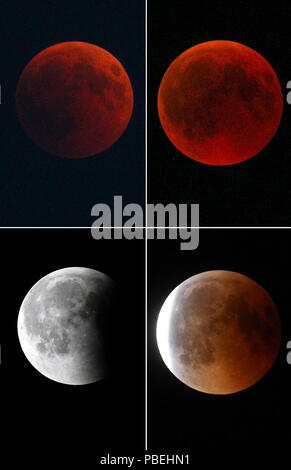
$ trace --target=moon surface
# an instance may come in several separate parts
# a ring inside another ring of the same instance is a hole
[[[81,42],[64,42],[50,47],[37,54],[27,65],[20,76],[16,92],[16,109],[21,124],[29,137],[40,147],[47,152],[61,157],[72,158],[83,158],[97,154],[107,149],[119,139],[126,129],[132,114],[133,106],[133,92],[130,80],[123,66],[114,56],[102,48],[95,45]]]
[[[259,153],[270,141],[279,127],[283,110],[283,100],[281,86],[275,72],[271,66],[259,53],[248,47],[232,41],[209,41],[190,48],[177,57],[168,68],[162,79],[158,94],[158,111],[161,124],[168,138],[180,152],[197,161],[211,165],[229,165],[238,163],[248,159]]]
[[[18,334],[21,347],[28,361],[42,374],[50,379],[64,384],[77,385],[89,384],[104,378],[107,374],[108,368],[106,339],[107,335],[107,324],[111,317],[115,296],[116,285],[109,277],[102,273],[88,268],[73,267],[57,270],[47,275],[38,281],[30,290],[25,297],[21,306],[18,318]]]
[[[194,389],[210,394],[232,394],[248,388],[260,380],[272,366],[279,352],[281,339],[281,325],[277,308],[268,293],[256,282],[244,275],[235,272],[214,270],[198,274],[186,280],[173,290],[165,301],[159,314],[156,331],[158,347],[163,360],[172,373],[185,384]]]

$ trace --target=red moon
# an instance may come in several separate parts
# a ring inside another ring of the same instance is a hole
[[[161,124],[168,138],[179,151],[197,161],[211,165],[231,165],[247,160],[260,152],[270,141],[279,127],[283,110],[283,100],[281,86],[275,72],[269,63],[258,53],[252,49],[239,43],[219,40],[202,43],[187,50],[177,57],[167,70],[161,82],[158,94],[158,111]]]
[[[21,124],[28,135],[40,148],[54,155],[70,158],[82,158],[95,155],[107,149],[118,140],[125,130],[131,117],[133,108],[133,92],[129,77],[121,64],[115,57],[105,50],[95,45],[81,42],[64,42],[50,47],[37,54],[27,65],[20,76],[16,92],[16,109]]]
[[[208,394],[232,394],[248,388],[260,380],[272,366],[279,352],[281,340],[281,324],[277,308],[270,296],[260,285],[245,275],[229,271],[214,270],[198,274],[184,281],[172,291],[164,303],[158,317],[157,328],[157,340],[160,353],[166,365],[175,376],[190,387]]]

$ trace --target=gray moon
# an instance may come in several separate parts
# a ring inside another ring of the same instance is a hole
[[[28,361],[42,374],[50,379],[64,384],[75,385],[83,385],[95,382],[105,377],[108,371],[108,359],[106,338],[107,324],[113,308],[116,291],[116,284],[106,275],[93,269],[78,267],[71,267],[55,271],[40,279],[30,290],[24,299],[19,312],[18,321],[18,334],[21,347]]]
[[[281,324],[276,306],[267,292],[257,283],[248,277],[235,272],[215,270],[198,274],[186,280],[173,290],[165,301],[159,314],[156,331],[158,347],[163,360],[172,373],[186,385],[201,392],[212,394],[232,394],[248,388],[260,380],[272,366],[279,352],[281,339]]]

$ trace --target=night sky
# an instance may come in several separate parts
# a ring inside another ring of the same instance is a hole
[[[18,454],[12,457],[14,462],[30,465],[43,453],[45,460],[98,465],[98,458],[110,451],[120,455],[143,452],[145,427],[144,418],[144,371],[145,355],[144,320],[145,290],[144,242],[140,240],[93,240],[89,229],[26,229],[20,230],[8,229],[1,232],[1,242],[3,246],[14,245],[13,254],[18,263],[17,274],[15,265],[8,257],[2,260],[2,268],[5,272],[5,289],[2,300],[3,313],[0,320],[0,341],[2,349],[1,380],[2,418],[2,459],[7,450],[11,459],[9,442],[13,441]],[[119,288],[118,307],[113,311],[110,323],[111,371],[108,377],[98,382],[81,386],[68,386],[48,379],[31,366],[21,350],[17,333],[17,319],[20,306],[26,294],[37,281],[50,272],[69,266],[88,267],[102,272],[114,280]],[[35,246],[43,247],[41,256],[35,256]]]
[[[148,5],[148,138],[148,202],[158,201],[162,203],[200,203],[200,226],[290,226],[291,187],[290,135],[290,107],[286,102],[286,84],[291,79],[290,74],[291,51],[289,46],[290,36],[291,6],[289,2],[269,3],[242,1],[231,2],[207,0],[198,4],[191,1],[182,3],[175,0],[165,6],[165,1],[150,1]],[[240,164],[221,167],[205,165],[190,159],[177,150],[166,136],[160,124],[157,112],[157,96],[160,83],[165,71],[175,58],[187,49],[199,43],[212,40],[227,40],[239,42],[256,50],[271,64],[277,74],[283,90],[284,104],[283,116],[279,129],[271,142],[260,154]]]
[[[193,456],[198,451],[246,451],[267,449],[271,451],[289,449],[291,436],[291,415],[290,404],[291,382],[291,366],[287,364],[287,341],[291,339],[291,327],[289,301],[289,276],[290,238],[291,234],[289,230],[213,230],[201,229],[200,234],[200,245],[194,252],[180,251],[178,242],[172,240],[148,242],[148,300],[149,401],[149,446],[153,451],[162,448],[169,451],[173,448],[191,452]],[[201,272],[218,269],[234,271],[248,276],[260,284],[270,294],[278,309],[283,329],[281,349],[278,358],[267,374],[256,384],[241,392],[223,396],[206,394],[193,390],[182,383],[167,369],[158,351],[155,334],[156,322],[162,304],[173,289],[186,279]]]
[[[288,1],[268,5],[261,1],[210,1],[148,0],[148,154],[145,168],[145,4],[141,0],[29,1],[3,0],[0,13],[1,107],[0,147],[1,159],[0,185],[0,239],[4,254],[2,258],[2,314],[0,318],[1,370],[2,403],[5,407],[1,426],[4,430],[3,449],[11,461],[32,464],[36,448],[43,459],[52,458],[55,464],[73,462],[96,464],[99,456],[107,454],[143,456],[145,449],[146,359],[148,376],[148,452],[173,454],[182,451],[194,458],[199,451],[245,452],[254,450],[287,451],[291,441],[291,365],[287,365],[287,341],[291,340],[290,299],[290,229],[200,229],[200,245],[195,251],[180,251],[180,240],[149,240],[146,251],[146,240],[94,240],[89,229],[94,220],[90,211],[97,202],[112,206],[114,196],[121,195],[124,203],[145,204],[145,176],[148,183],[148,203],[198,203],[200,207],[200,227],[290,226],[291,176],[289,106],[286,102],[286,84],[291,78],[291,56],[290,39],[291,5]],[[240,42],[258,51],[269,61],[277,73],[283,89],[284,113],[278,132],[268,146],[257,156],[237,165],[222,167],[203,165],[181,154],[167,138],[159,122],[157,110],[157,95],[160,82],[168,66],[182,52],[195,44],[216,39],[222,39]],[[162,361],[156,342],[156,321],[163,302],[176,286],[193,275],[212,269],[232,270],[249,276],[266,289],[278,307],[283,333],[280,354],[270,371],[254,386],[237,394],[222,396],[208,395],[191,389],[174,377]],[[66,41],[81,41],[95,44],[107,50],[119,60],[129,75],[134,91],[134,113],[126,131],[112,147],[97,156],[76,160],[53,156],[38,148],[25,134],[17,118],[14,99],[18,79],[24,67],[37,53],[54,44]],[[42,277],[55,270],[70,266],[82,266],[99,270],[113,278],[120,287],[120,304],[112,321],[112,373],[109,378],[88,386],[71,387],[54,382],[41,375],[27,361],[19,345],[16,324],[21,302],[31,287]],[[12,441],[18,452],[12,460],[8,447]],[[145,323],[148,333],[146,358]],[[146,294],[148,308],[146,320]]]
[[[1,47],[0,53],[1,67],[0,81],[2,89],[1,122],[0,222],[1,226],[92,226],[91,207],[98,202],[112,205],[114,195],[122,195],[125,203],[129,202],[144,203],[144,75],[145,30],[144,17],[144,2],[111,0],[97,1],[89,0],[85,2],[32,1],[28,4],[24,1],[2,2],[0,23]],[[109,51],[122,63],[130,78],[134,93],[134,108],[131,120],[126,131],[116,143],[106,151],[93,157],[77,160],[65,159],[51,155],[39,149],[26,135],[20,126],[15,112],[14,95],[19,76],[26,64],[40,51],[54,44],[66,41],[79,41],[93,43]]]

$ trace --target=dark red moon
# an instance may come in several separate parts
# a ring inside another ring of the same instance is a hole
[[[160,353],[166,365],[175,376],[191,388],[210,394],[231,394],[244,390],[258,382],[269,370],[278,356],[281,342],[281,323],[277,308],[269,294],[255,281],[244,275],[229,271],[214,270],[197,274],[183,282],[173,290],[165,301],[159,314],[157,325],[157,340]]]
[[[277,131],[281,120],[283,109],[282,89],[277,76],[270,64],[256,51],[239,43],[228,41],[210,41],[195,46],[187,50],[177,57],[164,74],[158,93],[158,111],[161,124],[169,139],[180,152],[197,161],[212,165],[230,165],[244,161],[259,153],[269,142]]]
[[[40,148],[54,155],[70,158],[83,158],[97,154],[107,149],[119,139],[126,129],[132,114],[134,97],[130,80],[123,66],[114,56],[102,48],[95,45],[81,42],[66,42],[51,46],[38,54],[30,61],[23,71],[19,79],[16,92],[16,109],[21,124],[28,135]]]

